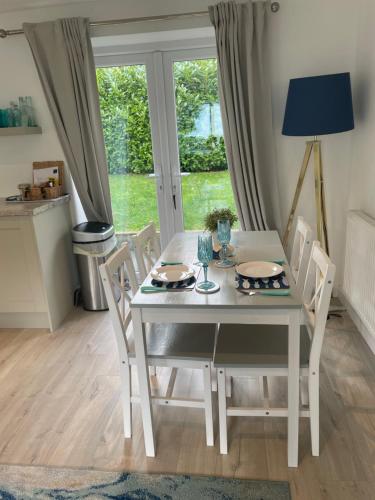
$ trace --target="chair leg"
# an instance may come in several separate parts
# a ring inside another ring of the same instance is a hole
[[[203,368],[204,388],[205,414],[206,436],[206,440],[207,446],[214,446],[213,420],[212,397],[212,391],[211,368],[211,364],[207,363]]]
[[[156,366],[151,366],[153,365],[149,366],[149,375],[152,376],[156,376],[157,372],[156,371]]]
[[[131,365],[121,365],[122,377],[121,375],[122,389],[122,396],[123,416],[124,434],[125,438],[132,438],[132,409],[131,396],[132,388],[131,369]]]
[[[312,454],[314,456],[319,456],[319,373],[320,372],[316,371],[309,375],[309,390],[310,412],[310,430],[311,434]]]
[[[300,384],[301,402],[302,406],[308,406],[309,404],[309,397],[307,385],[306,377],[301,376],[300,379]]]
[[[228,454],[227,435],[227,419],[226,388],[226,380],[225,369],[221,368],[218,371],[218,395],[219,417],[219,424],[220,446],[220,454]]]
[[[213,392],[217,392],[217,370],[213,367],[215,366],[211,365],[211,374],[212,386],[212,390]]]
[[[263,403],[265,398],[264,389],[264,375],[263,377],[262,375],[258,377],[259,388],[260,396],[262,403]]]
[[[211,363],[212,371],[211,370],[212,384],[212,390],[213,392],[217,392],[217,371],[213,364],[214,363]],[[216,347],[219,333],[219,324],[216,324],[215,327],[215,333],[214,348],[214,352],[216,351]]]
[[[229,376],[227,377],[226,378],[226,397],[231,398],[232,396],[232,378],[233,377]]]

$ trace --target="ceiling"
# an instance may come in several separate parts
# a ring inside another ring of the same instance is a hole
[[[0,13],[10,12],[15,11],[27,9],[31,9],[41,7],[47,7],[63,5],[94,1],[92,0],[0,0]]]

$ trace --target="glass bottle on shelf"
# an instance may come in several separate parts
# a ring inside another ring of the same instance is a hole
[[[10,102],[10,107],[12,111],[12,120],[13,124],[12,126],[16,127],[20,127],[21,125],[21,113],[18,105],[13,101]]]
[[[11,106],[7,108],[6,111],[8,118],[8,127],[14,127],[14,114],[13,109]]]
[[[26,102],[26,98],[22,97],[19,97],[19,105],[21,120],[21,126],[24,127],[28,127],[29,125],[29,116],[28,107]]]
[[[28,112],[28,126],[33,126],[31,127],[37,126],[34,109],[31,96],[27,96],[23,98],[26,104]]]
[[[0,126],[1,128],[5,128],[9,127],[9,120],[8,113],[8,109],[0,109]]]

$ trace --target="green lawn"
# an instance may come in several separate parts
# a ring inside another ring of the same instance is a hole
[[[159,222],[157,210],[155,179],[146,175],[109,175],[112,204],[116,232],[134,232],[139,230],[149,222],[154,221],[159,226]],[[183,204],[184,210],[184,225],[186,230],[203,229],[203,219],[206,213],[215,208],[228,207],[235,210],[234,202],[229,174],[227,171],[214,172],[192,173],[182,177]]]

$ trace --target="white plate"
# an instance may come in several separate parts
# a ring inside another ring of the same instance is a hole
[[[159,267],[154,269],[151,273],[152,278],[159,281],[167,283],[182,281],[190,278],[194,276],[195,272],[194,268],[181,264],[183,265],[172,265]]]
[[[283,272],[283,268],[278,264],[272,262],[260,261],[252,261],[244,263],[237,266],[236,269],[237,273],[243,276],[251,278],[268,278],[279,275]]]

